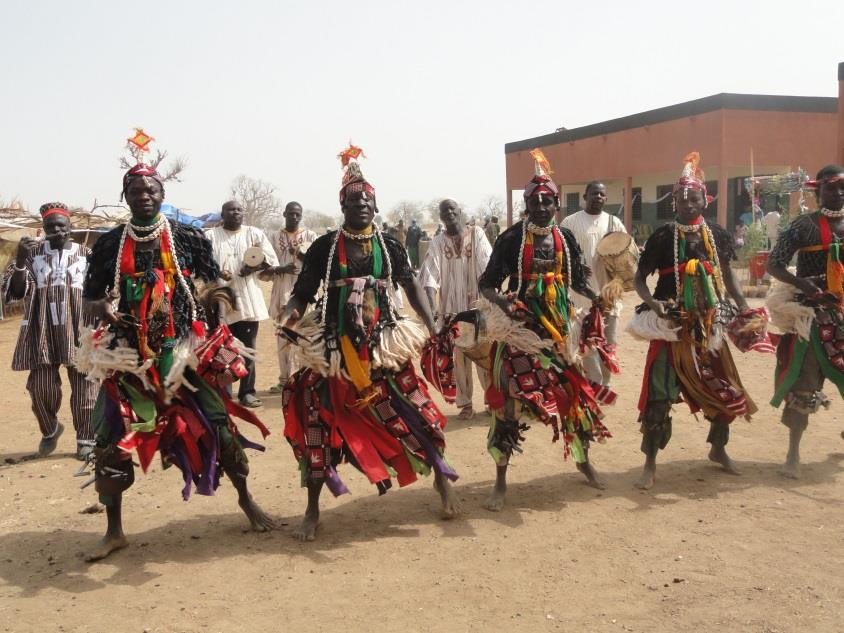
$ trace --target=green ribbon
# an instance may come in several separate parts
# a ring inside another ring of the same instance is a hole
[[[128,275],[124,275],[123,278],[125,290],[123,294],[127,301],[136,303],[142,300],[145,290],[145,282],[140,279],[136,279]]]
[[[144,395],[136,389],[123,378],[121,378],[120,383],[130,403],[132,409],[141,422],[131,423],[132,431],[151,432],[155,430],[155,422],[157,413],[154,401]]]
[[[346,331],[344,310],[351,288],[347,285],[339,286],[338,305],[338,337],[343,335]],[[372,275],[374,279],[379,279],[382,273],[383,265],[383,255],[379,240],[374,237],[370,241],[372,249]],[[340,264],[340,274],[341,278],[348,278],[348,266],[345,262]],[[376,307],[378,304],[378,295],[376,291],[375,295]]]

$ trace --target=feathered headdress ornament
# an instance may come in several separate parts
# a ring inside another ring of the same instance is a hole
[[[351,193],[364,192],[374,196],[375,192],[374,187],[368,183],[363,175],[357,158],[366,158],[363,148],[353,145],[350,139],[348,147],[347,147],[336,156],[340,159],[343,170],[343,175],[339,198],[341,205],[345,201],[347,194]]]
[[[715,199],[711,196],[707,195],[707,189],[705,183],[705,176],[703,170],[699,167],[700,159],[700,154],[696,151],[692,151],[683,158],[684,166],[680,177],[673,187],[672,193],[676,193],[682,189],[684,199],[687,198],[689,189],[696,189],[702,191],[708,204]]]
[[[534,161],[534,175],[525,188],[524,193],[525,201],[533,195],[544,193],[553,196],[559,203],[559,191],[555,183],[551,180],[550,175],[553,173],[550,167],[550,163],[540,149],[536,148],[529,152]]]

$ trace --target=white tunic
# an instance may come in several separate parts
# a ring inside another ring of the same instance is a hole
[[[596,294],[600,293],[602,287],[610,280],[606,270],[600,258],[596,256],[597,252],[597,245],[604,236],[611,232],[626,232],[623,222],[617,218],[603,211],[597,215],[588,214],[585,210],[581,210],[564,218],[560,224],[571,231],[583,252],[584,263],[592,269],[592,275],[589,280],[589,285]],[[573,292],[571,294],[577,307],[587,309],[591,308],[591,300]],[[618,316],[621,310],[621,303],[617,302],[610,314]]]
[[[318,237],[316,233],[306,228],[301,228],[291,233],[282,228],[273,240],[273,244],[276,250],[279,266],[285,266],[292,263],[296,265],[295,273],[279,274],[272,277],[273,285],[270,303],[270,314],[274,319],[281,315],[290,297],[290,294],[301,269],[301,261],[298,256],[299,253],[304,254],[310,246]]]
[[[225,320],[229,324],[241,321],[259,321],[269,318],[267,308],[257,274],[253,273],[245,277],[238,275],[243,263],[245,250],[252,246],[260,246],[264,254],[266,262],[272,266],[278,265],[278,260],[271,243],[262,230],[256,227],[244,225],[236,232],[229,231],[220,226],[214,228],[207,232],[207,236],[212,243],[214,256],[221,270],[229,272],[232,278],[228,285],[234,290],[238,303],[236,310],[227,314]]]
[[[450,314],[468,309],[471,303],[478,298],[478,280],[486,268],[491,254],[492,248],[482,229],[476,226],[466,226],[462,233],[460,251],[456,250],[456,240],[444,231],[432,239],[420,272],[420,281],[423,287],[439,290],[439,314]]]

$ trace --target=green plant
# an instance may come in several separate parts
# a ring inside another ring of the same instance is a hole
[[[746,227],[744,238],[744,245],[737,252],[739,265],[743,267],[747,267],[751,257],[758,252],[766,250],[767,240],[764,228],[759,224],[754,223]]]

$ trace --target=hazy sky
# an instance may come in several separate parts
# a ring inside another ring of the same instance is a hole
[[[722,92],[837,96],[837,63],[844,60],[844,4],[838,1],[574,2],[431,1],[214,1],[149,0],[145,2],[2,0],[0,51],[0,198],[18,196],[33,209],[54,198],[89,208],[95,197],[102,203],[116,203],[122,175],[116,160],[134,126],[141,126],[158,139],[158,146],[190,160],[183,183],[168,185],[167,201],[197,213],[218,209],[234,176],[245,174],[275,183],[284,202],[296,198],[307,208],[336,212],[340,170],[335,156],[350,138],[365,149],[364,172],[376,187],[380,207],[385,211],[399,200],[453,196],[473,209],[486,194],[504,195],[504,143]]]

